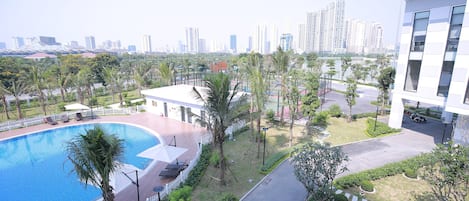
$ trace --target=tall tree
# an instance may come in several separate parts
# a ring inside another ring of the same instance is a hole
[[[301,108],[303,115],[307,117],[307,121],[306,126],[307,132],[310,133],[311,132],[310,127],[315,114],[321,103],[318,95],[319,89],[319,74],[311,72],[307,72],[305,76],[305,83],[306,92],[304,96],[302,96],[302,108]]]
[[[333,88],[332,87],[332,77],[336,75],[337,72],[335,68],[335,60],[331,59],[330,59],[328,60],[327,60],[326,64],[328,68],[328,71],[325,73],[328,75],[329,81],[329,89]]]
[[[76,137],[67,143],[68,159],[73,163],[74,171],[82,182],[83,180],[87,186],[88,182],[99,187],[104,201],[113,201],[114,197],[113,188],[110,183],[110,177],[112,172],[116,171],[119,165],[119,161],[123,156],[124,149],[123,140],[119,139],[116,135],[111,135],[107,133],[100,127],[94,127],[94,128],[86,131],[86,134],[81,134]]]
[[[287,79],[288,69],[290,61],[290,56],[287,52],[283,51],[281,47],[278,47],[277,51],[273,54],[273,62],[276,67],[278,75],[279,73],[280,75],[281,81],[280,85],[281,89],[282,102],[280,114],[280,123],[283,124],[284,122],[284,108],[286,104],[287,97]]]
[[[2,79],[0,81],[0,90],[2,90],[2,93],[6,95],[10,95],[15,98],[15,102],[17,113],[18,119],[22,119],[23,115],[21,110],[21,106],[19,97],[27,92],[28,87],[27,82],[27,75],[25,66],[22,59],[10,58],[5,58],[0,61],[0,65],[2,69],[0,73]],[[4,100],[4,105],[6,102]]]
[[[38,62],[34,62],[30,67],[28,74],[28,79],[29,83],[28,86],[29,90],[32,94],[37,96],[40,104],[40,106],[44,115],[47,115],[46,104],[46,97],[43,91],[44,90],[46,89],[45,85],[46,81],[44,75],[45,69],[41,67],[39,63]]]
[[[120,106],[122,107],[124,102],[122,94],[122,92],[124,84],[124,79],[125,81],[124,74],[120,73],[117,68],[103,68],[103,73],[105,81],[111,89],[113,102],[114,102],[114,94],[117,93],[118,95]]]
[[[330,147],[330,144],[309,143],[298,149],[293,152],[293,160],[294,172],[298,180],[303,183],[308,192],[308,200],[323,201],[327,201],[334,200],[333,182],[336,176],[346,171],[345,161],[348,161],[348,156],[342,151],[340,147]]]
[[[95,57],[91,59],[89,65],[90,65],[93,72],[95,82],[102,83],[105,87],[107,84],[104,77],[104,68],[114,68],[120,65],[119,60],[116,56],[111,55],[107,53],[102,53],[104,54],[99,54]]]
[[[194,86],[193,90],[197,99],[204,103],[203,107],[207,114],[208,118],[200,117],[199,120],[207,119],[209,127],[208,129],[212,132],[214,143],[218,148],[220,159],[220,180],[222,185],[225,185],[225,179],[226,161],[224,153],[223,145],[226,135],[225,133],[228,127],[235,124],[240,121],[244,120],[248,114],[248,106],[246,103],[246,97],[243,95],[238,97],[238,89],[239,83],[236,84],[232,90],[230,90],[231,82],[231,78],[227,75],[222,73],[218,73],[212,76],[208,76],[205,81],[205,86],[208,88],[204,91],[199,91]]]
[[[389,90],[394,82],[395,73],[395,69],[391,67],[388,67],[381,69],[380,73],[377,79],[378,83],[378,88],[380,91],[380,98],[379,98],[383,108],[387,107],[386,106],[389,101]],[[384,115],[385,110],[383,109],[380,112]]]
[[[170,67],[171,66],[167,63],[163,63],[165,62],[161,63],[160,64],[157,71],[159,75],[162,80],[163,84],[163,86],[167,86],[171,85],[173,77],[174,77],[175,72],[174,68]]]
[[[300,78],[299,71],[295,69],[294,69],[289,72],[289,75],[290,79],[288,80],[287,91],[287,102],[289,109],[289,120],[290,118],[289,127],[289,131],[290,135],[289,140],[289,147],[291,147],[293,143],[293,129],[294,121],[295,121],[297,117],[298,107],[298,103],[300,99],[300,93],[298,87],[300,81],[299,80]]]
[[[349,68],[352,64],[351,63],[351,57],[341,57],[341,79],[342,81],[345,74]]]
[[[358,96],[357,91],[357,85],[355,79],[351,78],[353,77],[348,77],[347,80],[347,86],[345,94],[345,98],[348,106],[349,106],[349,110],[348,121],[350,122],[352,119],[352,105],[353,107],[356,103],[356,97]]]

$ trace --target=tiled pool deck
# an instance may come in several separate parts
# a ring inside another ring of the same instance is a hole
[[[200,141],[201,136],[206,133],[205,129],[194,126],[190,124],[181,122],[145,112],[123,116],[104,116],[93,119],[86,119],[79,121],[72,120],[67,123],[58,122],[60,123],[57,125],[53,125],[43,124],[30,127],[13,130],[0,133],[0,140],[48,129],[58,128],[58,127],[74,125],[90,123],[108,123],[112,122],[119,123],[125,123],[132,124],[146,128],[157,134],[162,144],[167,144],[171,142],[174,136],[176,136],[176,142],[178,147],[183,147],[189,149],[178,159],[181,161],[186,161],[188,162],[194,158],[197,151],[197,146]],[[139,172],[140,194],[140,200],[144,200],[148,197],[154,195],[153,188],[159,185],[164,185],[172,180],[166,179],[161,179],[158,175],[160,171],[164,169],[166,163],[161,162],[157,162],[154,166],[148,167],[143,173]],[[137,193],[135,185],[130,185],[116,194],[116,201],[126,201],[137,200]]]

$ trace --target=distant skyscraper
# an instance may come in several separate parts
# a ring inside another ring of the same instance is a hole
[[[151,40],[151,36],[149,35],[143,35],[142,47],[143,47],[142,49],[143,53],[151,53],[152,51]]]
[[[60,43],[57,43],[55,37],[43,36],[39,36],[40,43],[43,45],[60,45]]]
[[[186,35],[186,52],[192,53],[196,53],[199,52],[199,46],[198,48],[199,40],[199,33],[198,28],[191,27],[187,27],[185,31]]]
[[[204,53],[208,51],[207,47],[207,43],[205,39],[200,38],[198,44],[199,51],[198,52],[200,53]]]
[[[119,50],[117,49],[121,49],[121,44],[120,40],[116,40],[118,41],[113,41],[112,44],[112,49]]]
[[[258,25],[257,28],[254,40],[254,44],[253,51],[255,51],[261,54],[268,54],[266,53],[270,51],[270,49],[267,38],[268,35],[267,30],[267,26],[263,25]]]
[[[333,53],[343,51],[344,37],[343,31],[344,23],[345,0],[336,0],[331,3],[324,9],[320,11],[309,13],[307,13],[306,36],[306,51],[311,52],[331,52]]]
[[[306,51],[306,29],[305,24],[299,24],[298,29],[298,40],[296,40],[297,42],[297,49],[301,51]]]
[[[233,53],[237,53],[237,39],[236,35],[231,35],[230,38],[230,49]]]
[[[14,49],[19,49],[23,47],[24,45],[24,38],[22,37],[13,37]]]
[[[91,50],[96,49],[96,45],[94,36],[86,36],[85,39],[86,49],[87,49]]]
[[[280,38],[280,46],[284,51],[288,51],[292,49],[293,38],[292,34],[288,33],[284,34],[282,34]]]
[[[6,43],[4,42],[0,42],[0,49],[6,49]]]
[[[246,52],[248,52],[248,53],[252,51],[253,45],[253,41],[251,36],[249,36],[248,39],[248,46]]]
[[[79,46],[78,42],[76,41],[70,41],[69,47],[70,46],[72,48],[78,48]]]
[[[136,46],[134,45],[128,45],[128,49],[127,47],[128,52],[133,53],[137,52],[136,51]]]
[[[112,41],[108,40],[105,40],[102,44],[102,48],[108,50],[112,49]]]
[[[378,53],[383,53],[383,26],[378,23],[372,23],[361,20],[355,19],[347,19],[345,25],[344,31],[345,39],[345,44],[346,52],[359,54]]]

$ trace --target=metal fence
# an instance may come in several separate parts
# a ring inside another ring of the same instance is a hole
[[[76,113],[82,113],[84,117],[98,116],[115,115],[125,115],[137,112],[145,109],[145,106],[134,106],[136,107],[121,108],[117,109],[107,108],[96,108],[91,110],[87,110],[71,112],[65,112],[58,114],[47,115],[56,121],[61,121],[62,117],[66,115],[71,119],[74,119]],[[14,120],[0,123],[0,132],[21,128],[37,125],[45,123],[43,119],[47,116],[37,116],[37,117],[21,119],[22,120]]]
[[[184,182],[187,178],[190,172],[197,164],[200,158],[202,151],[202,145],[206,144],[210,142],[211,142],[211,135],[207,133],[201,137],[200,141],[198,145],[198,150],[194,159],[190,161],[190,162],[187,168],[180,172],[180,174],[172,181],[166,184],[165,183],[164,189],[161,193],[160,191],[160,197],[163,198],[168,195],[174,190],[178,188],[182,182]],[[158,194],[156,194],[147,198],[146,197],[146,201],[158,201]]]

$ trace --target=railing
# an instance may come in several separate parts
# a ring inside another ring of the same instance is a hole
[[[71,112],[65,112],[58,114],[47,115],[53,118],[52,119],[56,121],[60,121],[62,116],[66,115],[70,118],[74,118],[76,113],[81,112],[84,117],[91,116],[121,115],[126,115],[137,112],[146,108],[143,106],[134,106],[136,107],[121,108],[117,109],[97,108],[91,110],[87,110]],[[38,117],[28,118],[0,123],[0,132],[21,128],[27,127],[35,125],[43,124],[45,116],[36,116]]]
[[[169,183],[166,184],[164,189],[163,192],[160,192],[160,197],[162,198],[169,195],[172,191],[180,186],[180,184],[186,180],[190,172],[197,164],[200,158],[202,151],[202,145],[204,145],[210,143],[212,139],[212,135],[209,133],[205,133],[205,134],[201,136],[200,141],[198,144],[198,150],[196,154],[196,157],[190,162],[188,167],[180,173],[178,177],[174,180]],[[156,194],[152,196],[147,198],[146,201],[158,201],[158,195]]]

